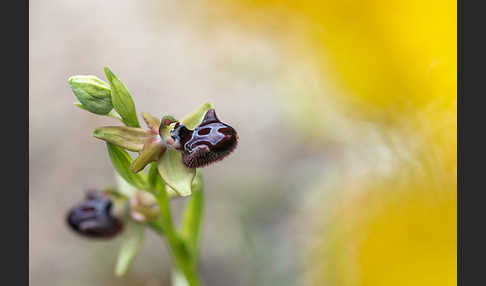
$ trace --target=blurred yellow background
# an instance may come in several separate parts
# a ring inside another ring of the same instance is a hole
[[[64,216],[68,208],[81,199],[83,190],[115,184],[113,174],[104,145],[91,136],[93,128],[116,123],[110,119],[91,115],[72,106],[74,98],[66,81],[73,74],[93,74],[103,78],[102,66],[109,66],[127,86],[134,97],[138,112],[144,111],[159,116],[169,113],[180,117],[206,101],[214,103],[221,120],[230,124],[240,133],[239,148],[224,161],[204,170],[206,189],[206,207],[203,225],[201,271],[206,285],[455,285],[457,280],[457,2],[448,1],[355,1],[248,1],[211,0],[201,1],[72,1],[47,0],[30,2],[30,166],[30,280],[33,285],[169,285],[168,253],[156,235],[148,235],[142,251],[125,277],[115,279],[113,271],[119,241],[93,242],[80,239],[66,228]],[[174,201],[174,209],[180,210],[183,201]]]

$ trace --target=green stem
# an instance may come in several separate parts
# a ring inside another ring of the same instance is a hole
[[[187,204],[180,229],[180,233],[181,237],[185,240],[192,254],[196,257],[198,256],[198,243],[200,234],[200,230],[202,217],[203,203],[203,185],[202,176],[198,170],[195,178],[193,181],[191,189],[192,189],[192,195]]]
[[[154,187],[153,192],[156,196],[160,211],[160,215],[159,219],[149,225],[161,235],[165,235],[167,242],[170,254],[174,262],[173,277],[173,286],[180,286],[184,285],[191,286],[200,286],[197,264],[197,257],[198,241],[203,198],[202,176],[198,173],[193,183],[193,194],[187,204],[182,224],[182,230],[178,233],[174,227],[168,197],[165,188],[165,184],[158,183],[153,179],[150,184]],[[158,172],[154,164],[149,173],[149,178],[160,178],[159,174],[154,172]],[[182,284],[184,280],[186,284]]]

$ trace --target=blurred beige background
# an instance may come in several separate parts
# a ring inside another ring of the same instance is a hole
[[[169,285],[168,254],[163,241],[149,230],[143,249],[124,278],[116,278],[113,274],[120,239],[107,242],[88,241],[70,232],[64,220],[68,209],[82,199],[85,190],[116,184],[104,143],[90,136],[94,128],[118,123],[111,119],[90,114],[73,106],[74,98],[67,81],[69,76],[79,74],[93,74],[105,80],[102,67],[107,66],[128,86],[136,103],[138,113],[144,111],[160,117],[168,113],[180,118],[208,100],[214,104],[221,120],[230,124],[239,132],[240,142],[238,149],[222,162],[204,170],[206,194],[203,224],[201,268],[204,285],[296,285],[299,275],[299,224],[295,222],[298,209],[306,207],[299,203],[312,181],[331,161],[323,149],[318,150],[300,138],[290,126],[284,112],[287,107],[280,94],[291,86],[283,74],[281,52],[271,38],[258,37],[243,33],[239,34],[225,26],[201,27],[198,11],[207,8],[204,1],[101,1],[46,0],[30,2],[30,74],[29,79],[30,91],[29,170],[30,174],[29,261],[31,285]],[[183,203],[178,200],[174,205],[177,213]]]
[[[30,214],[29,261],[31,285],[169,285],[169,262],[165,242],[148,230],[144,246],[124,278],[116,278],[113,274],[120,238],[108,242],[88,241],[70,232],[64,220],[70,207],[82,199],[86,189],[116,184],[104,143],[91,136],[93,129],[105,125],[119,125],[115,120],[87,113],[71,105],[76,100],[66,80],[73,75],[92,74],[104,79],[103,67],[108,66],[127,86],[135,100],[138,112],[148,112],[159,117],[169,113],[180,118],[207,101],[213,103],[220,119],[237,129],[240,139],[238,149],[222,162],[204,169],[205,197],[200,269],[204,285],[305,285],[310,286],[455,285],[457,276],[457,32],[457,5],[455,1],[383,0],[350,1],[330,0],[193,0],[101,1],[46,0],[30,2],[30,127],[29,154]],[[184,202],[180,198],[171,204],[177,217]]]

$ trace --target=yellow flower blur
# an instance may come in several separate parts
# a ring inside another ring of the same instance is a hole
[[[318,88],[299,85],[297,92],[284,98],[290,104],[289,115],[297,119],[304,135],[321,143],[337,141],[337,163],[333,172],[323,175],[321,193],[323,203],[319,209],[314,209],[308,232],[313,234],[309,251],[305,285],[367,285],[371,286],[424,285],[455,285],[457,281],[457,45],[457,2],[452,0],[408,1],[309,0],[257,1],[214,1],[222,6],[225,15],[257,33],[270,33],[284,50],[293,70],[303,66],[294,64],[303,61],[315,71],[314,75],[322,86]]]

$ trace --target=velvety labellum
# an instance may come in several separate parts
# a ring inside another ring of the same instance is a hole
[[[176,122],[175,127],[171,132],[171,136],[175,142],[173,147],[182,152],[182,158],[183,162],[187,167],[194,168],[203,167],[212,163],[220,160],[229,155],[237,147],[238,136],[235,130],[230,126],[220,121],[217,117],[214,108],[207,111],[202,122],[193,130],[187,129],[181,122]]]
[[[94,191],[91,191],[86,194],[85,200],[72,208],[67,217],[67,221],[71,228],[78,233],[84,236],[94,238],[110,238],[116,235],[124,228],[121,220],[112,216],[111,212],[112,204],[111,200]]]

